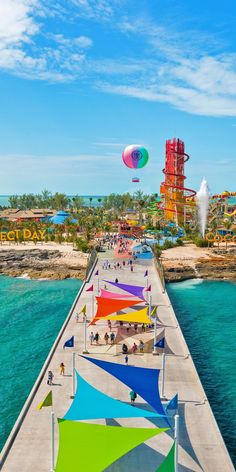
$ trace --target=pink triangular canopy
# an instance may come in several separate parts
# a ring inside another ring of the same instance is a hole
[[[123,294],[112,292],[109,291],[101,288],[100,291],[100,295],[102,298],[113,299],[124,299],[133,298],[133,295]]]

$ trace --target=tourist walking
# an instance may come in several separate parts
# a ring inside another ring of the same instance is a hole
[[[118,278],[116,278],[115,281],[115,283],[118,283]]]
[[[132,273],[134,269],[133,270],[133,265],[132,266],[131,264],[130,269]]]
[[[135,354],[136,353],[138,348],[136,343],[134,341],[134,343],[131,349],[132,353]]]
[[[65,366],[63,362],[61,362],[60,367],[60,375],[64,375],[65,371]]]
[[[128,355],[126,353],[125,360],[125,364],[128,365]]]
[[[122,348],[122,352],[123,354],[127,354],[128,352],[128,348],[126,344],[124,343],[123,342]]]
[[[131,390],[129,394],[130,395],[131,405],[134,406],[135,400],[137,397],[137,395],[135,391]]]
[[[108,344],[109,336],[107,332],[106,332],[104,336],[104,338],[106,345]]]
[[[140,340],[139,345],[139,349],[142,354],[144,349],[144,344],[142,340]]]
[[[94,335],[92,331],[89,336],[90,341],[90,345],[92,345],[94,340]]]
[[[137,333],[137,329],[138,327],[137,323],[134,323],[134,327],[135,333]]]
[[[141,329],[142,332],[145,332],[145,324],[143,322]]]
[[[115,336],[114,332],[113,331],[110,335],[111,344],[114,344]]]
[[[96,345],[98,345],[98,344],[100,337],[98,332],[97,332],[94,337],[95,343],[96,341]]]
[[[54,376],[52,372],[53,371],[48,371],[48,378],[47,383],[48,385],[52,385],[52,383]]]

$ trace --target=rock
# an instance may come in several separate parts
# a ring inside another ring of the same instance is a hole
[[[14,277],[18,277],[27,274],[30,278],[37,279],[43,278],[60,280],[68,278],[75,278],[84,279],[85,275],[86,267],[84,264],[80,265],[78,261],[73,261],[73,265],[70,260],[62,256],[59,250],[34,249],[30,250],[4,250],[0,251],[0,273]]]

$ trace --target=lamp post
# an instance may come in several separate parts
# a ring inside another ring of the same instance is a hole
[[[54,472],[55,454],[55,427],[54,429],[55,423],[54,416],[55,416],[54,412],[51,412],[51,465],[50,472]]]
[[[72,352],[72,393],[71,398],[74,398],[75,394],[75,359],[76,353],[74,352]]]
[[[177,413],[174,418],[175,418],[174,436],[175,438],[175,472],[178,472],[178,454],[179,436],[179,416]]]
[[[161,394],[162,398],[166,397],[164,395],[165,377],[165,369],[166,359],[166,355],[163,351],[162,358],[162,379],[161,390]]]

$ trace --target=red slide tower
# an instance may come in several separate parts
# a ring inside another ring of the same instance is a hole
[[[185,149],[184,142],[179,139],[174,138],[174,139],[166,141],[166,150],[165,167],[163,170],[165,177],[165,181],[161,183],[160,191],[164,198],[164,205],[161,206],[164,211],[165,220],[174,222],[181,227],[185,222],[185,205],[194,205],[190,198],[193,197],[197,194],[194,190],[184,187],[184,182],[185,178],[184,171],[184,165],[189,159],[189,155],[185,153]]]

